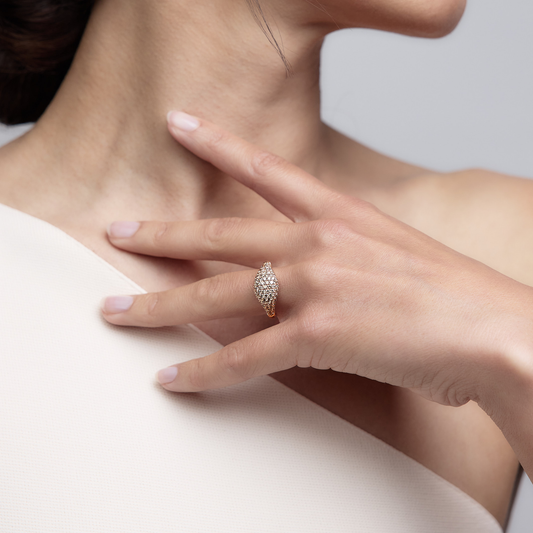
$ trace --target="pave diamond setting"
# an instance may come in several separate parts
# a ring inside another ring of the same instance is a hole
[[[270,262],[265,262],[256,275],[254,283],[254,293],[269,317],[275,317],[275,305],[279,290],[279,283],[273,270]]]

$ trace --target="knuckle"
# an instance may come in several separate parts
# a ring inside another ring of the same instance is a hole
[[[144,299],[144,313],[146,318],[149,323],[153,323],[156,322],[159,316],[160,306],[160,294],[156,292],[147,294]]]
[[[331,200],[327,208],[327,213],[332,213],[334,217],[339,215],[345,217],[350,220],[354,220],[358,222],[372,221],[384,214],[373,204],[360,198],[353,196],[349,196],[339,193],[335,193],[331,196]]]
[[[294,328],[294,336],[295,340],[301,342],[303,341],[307,344],[311,343],[312,344],[316,341],[318,328],[315,326],[317,326],[313,321],[313,317],[317,313],[313,313],[308,309],[306,315],[298,320]]]
[[[301,278],[310,291],[311,290],[315,289],[331,283],[331,276],[334,272],[335,268],[332,264],[321,258],[306,262],[302,265]]]
[[[204,302],[210,297],[212,293],[211,288],[211,282],[212,284],[211,278],[206,278],[197,282],[195,286],[196,288],[194,296],[192,300],[193,305],[199,302]]]
[[[314,359],[314,353],[322,353],[322,347],[326,343],[334,336],[338,334],[337,321],[335,317],[330,316],[326,313],[322,311],[316,306],[308,306],[304,314],[296,321],[293,331],[293,342],[298,345],[303,344],[307,348],[305,351],[306,355],[309,360]],[[316,367],[316,361],[312,365]]]
[[[270,152],[265,151],[261,151],[256,153],[252,156],[251,163],[252,174],[256,176],[262,177],[267,175],[274,171],[283,169],[286,164],[285,160],[279,156]]]
[[[213,253],[222,251],[226,248],[229,237],[239,226],[240,219],[236,217],[230,217],[226,218],[218,218],[209,220],[205,225],[204,229],[203,240],[206,251]]]
[[[205,360],[204,362],[202,357],[197,359],[194,359],[187,362],[187,372],[186,374],[189,385],[193,390],[202,390],[205,388],[205,384],[206,380],[204,368]]]
[[[169,227],[169,224],[166,222],[162,222],[158,223],[153,234],[153,243],[157,246],[166,240],[167,235]]]
[[[372,225],[376,224],[380,219],[381,221],[384,214],[378,207],[371,203],[367,201],[357,198],[350,198],[350,202],[352,206],[351,209],[356,212],[357,220],[362,223],[372,224]]]
[[[344,245],[355,237],[356,233],[349,223],[349,222],[343,219],[321,219],[310,223],[312,237],[316,245],[321,247],[328,248]]]
[[[221,276],[219,275],[213,277],[204,279],[199,281],[197,285],[196,298],[197,296],[198,301],[205,302],[215,300],[213,301],[217,301],[219,296],[221,296],[222,290]]]
[[[330,213],[333,217],[338,216],[341,214],[349,216],[353,213],[350,212],[350,206],[354,206],[351,201],[353,197],[348,196],[337,191],[329,189],[327,195],[325,195],[323,205],[324,213]]]
[[[225,144],[229,139],[229,135],[225,132],[221,130],[214,130],[210,129],[205,139],[205,144],[207,148],[213,151],[218,152],[221,146]]]
[[[237,346],[232,346],[230,343],[221,353],[220,358],[220,362],[223,369],[235,375],[240,379],[246,379],[251,376],[251,372],[250,359],[247,353]]]
[[[299,282],[300,289],[307,294],[307,300],[310,302],[321,300],[324,304],[330,299],[334,299],[338,297],[339,287],[345,286],[349,280],[349,277],[354,275],[353,269],[348,268],[339,262],[319,258],[314,260],[301,263],[298,268],[297,275]]]
[[[206,278],[197,282],[196,285],[196,289],[191,302],[192,310],[196,313],[201,315],[206,308],[209,308],[212,313],[215,312],[223,306],[226,294],[224,276],[222,275],[218,275],[210,278]]]

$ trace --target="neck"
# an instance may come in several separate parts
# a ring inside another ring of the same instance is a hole
[[[111,218],[120,216],[197,218],[215,216],[245,215],[258,207],[256,195],[183,149],[168,135],[165,117],[170,109],[179,109],[203,117],[256,144],[280,155],[318,176],[323,152],[325,129],[320,119],[319,78],[320,45],[325,34],[311,25],[295,24],[293,13],[266,15],[274,31],[278,27],[293,73],[288,77],[285,64],[268,42],[244,0],[219,2],[208,0],[185,1],[101,0],[95,7],[72,67],[56,97],[27,139],[26,143],[33,143],[42,186],[64,196],[66,205],[78,210],[115,210]]]

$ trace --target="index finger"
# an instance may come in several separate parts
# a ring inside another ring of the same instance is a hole
[[[197,156],[209,162],[244,185],[256,192],[287,217],[296,222],[321,218],[327,209],[340,195],[325,185],[315,177],[273,153],[263,150],[248,142],[205,120],[180,112],[172,111],[168,115],[169,130],[175,139]]]

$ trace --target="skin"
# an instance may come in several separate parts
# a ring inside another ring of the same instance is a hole
[[[426,387],[420,359],[428,348],[412,352],[407,341],[400,352],[418,377],[412,382],[403,382],[407,369],[377,373],[369,359],[364,366],[342,368],[325,361],[314,366],[354,371],[385,383],[346,373],[298,367],[274,374],[275,378],[416,459],[475,498],[503,524],[518,463],[509,442],[530,472],[527,426],[529,411],[529,357],[531,341],[528,329],[532,254],[528,252],[532,183],[475,171],[445,176],[389,159],[332,130],[320,122],[318,79],[320,45],[325,34],[341,27],[368,27],[433,38],[450,32],[461,17],[465,2],[452,0],[379,0],[322,2],[323,9],[310,2],[262,1],[269,22],[278,25],[294,75],[287,79],[284,66],[241,1],[101,0],[96,6],[72,68],[53,103],[31,132],[0,150],[0,201],[60,227],[150,292],[161,292],[222,274],[253,277],[258,261],[205,261],[175,253],[187,243],[179,239],[169,244],[170,258],[128,252],[142,251],[107,238],[106,227],[113,221],[191,221],[216,218],[254,219],[293,228],[290,212],[252,190],[225,166],[236,154],[230,150],[212,165],[178,134],[169,135],[164,119],[169,109],[183,109],[281,157],[343,199],[343,206],[364,205],[382,240],[412,258],[424,258],[418,271],[463,294],[457,272],[469,272],[470,300],[488,300],[481,317],[475,305],[460,324],[451,306],[443,322],[442,300],[429,298],[419,307],[405,300],[411,319],[401,323],[419,339],[439,339],[441,367],[433,372],[446,387]],[[275,335],[283,324],[262,332],[272,324],[255,300],[248,279],[233,286],[241,295],[233,318],[221,316],[196,325],[225,346],[255,333]],[[312,314],[305,313],[297,276],[291,275],[280,293],[279,318],[290,324],[293,311],[306,326],[294,346],[314,346]],[[349,257],[361,262],[358,252],[340,254],[329,234],[323,239],[315,227],[298,253],[308,261],[318,245],[322,263]],[[378,311],[368,318],[368,353],[384,355],[381,334],[402,315],[392,312],[386,325]],[[457,382],[444,357],[461,353],[468,369],[464,383]],[[335,290],[315,270],[301,270],[318,292]],[[299,258],[283,255],[294,247],[268,248],[287,269]],[[477,400],[494,421],[474,401],[455,409],[430,401],[401,384],[447,404]],[[360,221],[347,207],[340,218],[357,234]],[[422,331],[417,318],[423,315],[440,333]],[[347,354],[354,341],[347,336],[335,349]],[[445,248],[398,221],[407,223],[451,248]],[[481,325],[497,323],[504,316],[487,338]],[[342,327],[342,309],[328,308]],[[444,260],[434,277],[434,252]],[[465,335],[465,326],[478,324],[477,335]],[[203,317],[172,317],[173,323],[198,320]],[[288,367],[284,363],[261,369],[268,373]],[[499,230],[488,232],[478,221],[485,221]],[[386,345],[389,355],[397,353],[398,345]],[[111,322],[120,323],[116,315],[104,314]],[[479,379],[479,368],[486,368],[485,381]],[[373,302],[376,310],[382,305],[377,295]],[[368,285],[368,295],[380,294]],[[407,241],[418,244],[404,250]],[[303,361],[305,367],[320,359]],[[494,269],[468,259],[467,255]],[[241,242],[230,232],[232,242]]]

